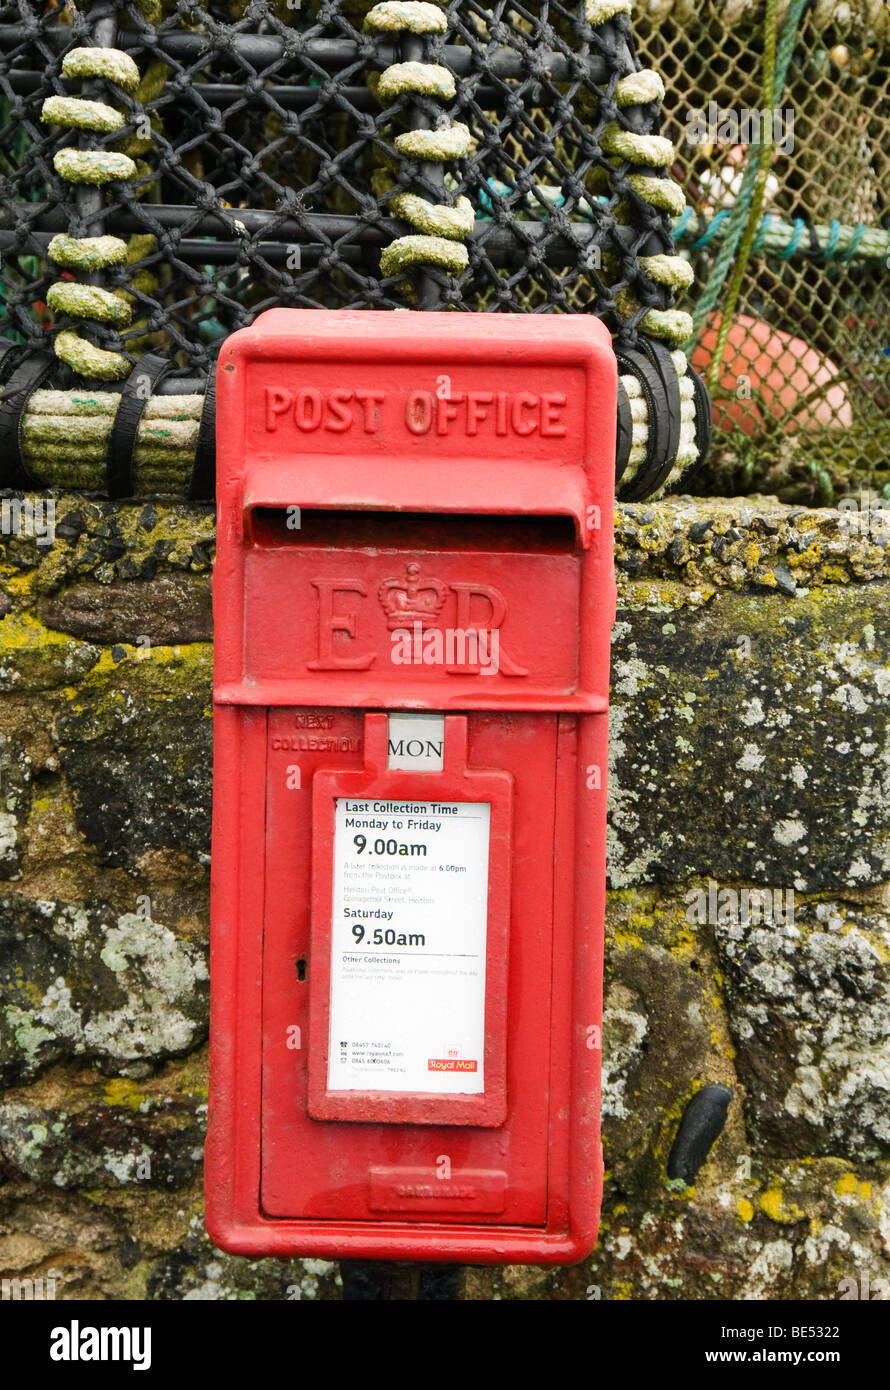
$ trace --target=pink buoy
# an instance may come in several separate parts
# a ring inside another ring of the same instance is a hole
[[[765,412],[780,422],[787,432],[851,426],[853,416],[846,387],[836,364],[802,340],[748,315],[739,315],[731,326],[724,353],[720,387],[729,398],[714,402],[714,426],[725,430],[734,427],[749,435],[756,434]],[[692,357],[692,364],[704,375],[708,372],[717,343],[721,315],[712,314]],[[817,388],[828,388],[813,395]]]

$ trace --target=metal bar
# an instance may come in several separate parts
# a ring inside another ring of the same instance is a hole
[[[333,94],[326,93],[322,88],[303,85],[276,85],[270,81],[266,87],[274,102],[287,109],[303,110],[316,105],[324,105],[326,115],[341,97],[347,106],[363,112],[380,113],[381,107],[367,87],[337,86]],[[197,80],[194,84],[195,95],[211,106],[223,108],[236,103],[248,104],[257,100],[242,83],[207,83]],[[26,95],[47,86],[47,73],[15,69],[0,75],[0,79],[15,95]],[[487,84],[474,88],[473,97],[476,102],[487,109],[497,109],[504,95],[499,89]],[[558,99],[559,94],[546,87],[540,87],[534,98],[529,98],[530,103],[545,108]],[[149,104],[151,111],[183,103],[183,94],[173,91]]]
[[[331,104],[332,99],[318,87],[302,85],[275,85],[268,83],[268,89],[276,103],[286,108],[302,109],[322,103]],[[236,103],[251,103],[257,100],[242,83],[208,83],[197,81],[193,84],[196,93],[207,105],[222,107]],[[0,76],[0,80],[16,95],[26,95],[47,86],[47,73],[17,69]],[[380,107],[367,87],[338,86],[335,93],[358,111],[379,112]],[[150,105],[150,109],[162,109],[166,106],[182,105],[184,98],[183,93],[174,91],[156,99]]]
[[[330,249],[328,243],[307,241],[307,231],[335,241],[351,233],[351,244],[337,246],[338,257],[354,252],[358,262],[362,245],[381,246],[399,233],[400,224],[384,217],[374,227],[348,215],[305,214],[304,226],[290,221],[280,222],[278,213],[254,209],[232,209],[232,213],[254,237],[271,224],[275,224],[275,240],[257,240],[248,247],[248,254],[259,252],[268,259],[285,258],[295,244],[300,246],[304,265]],[[472,235],[474,240],[484,239],[486,256],[495,264],[519,264],[525,244],[549,239],[547,265],[573,264],[577,260],[579,247],[595,239],[597,229],[592,222],[573,223],[571,239],[554,233],[550,221],[526,221],[511,227],[497,227],[491,221],[478,220]],[[219,239],[218,214],[209,214],[188,227],[190,235],[174,243],[174,257],[190,263],[223,264],[235,262],[243,252],[245,243]],[[29,244],[45,245],[55,230],[65,229],[64,215],[55,208],[40,218],[41,228],[27,234],[28,246],[19,249],[18,255],[33,254]],[[193,208],[154,204],[150,210],[160,226],[176,229],[195,217]],[[142,219],[131,213],[116,211],[106,219],[106,230],[116,234],[150,230]],[[14,250],[22,239],[21,234],[3,227],[0,212],[0,250]],[[611,234],[629,249],[638,235],[633,227],[614,227]]]
[[[357,216],[341,214],[305,213],[299,222],[266,209],[231,208],[197,217],[192,205],[143,204],[146,213],[115,209],[108,215],[108,229],[115,233],[136,231],[151,234],[151,221],[164,228],[178,229],[187,226],[189,236],[196,238],[205,237],[218,241],[221,235],[237,250],[240,244],[232,230],[232,222],[241,223],[248,235],[257,235],[274,223],[274,238],[303,244],[307,227],[326,239],[335,240],[348,235],[354,243],[384,244],[385,240],[399,235],[399,224],[392,218],[383,218],[372,224]],[[44,203],[25,204],[29,212],[36,212],[37,234],[67,230],[67,221],[63,210]],[[0,207],[0,236],[15,218],[12,209]],[[6,232],[6,245],[14,234]]]
[[[397,44],[318,39],[301,42],[297,34],[291,43],[277,36],[234,33],[224,25],[219,35],[190,31],[157,31],[150,39],[136,31],[119,30],[113,44],[126,50],[150,52],[154,56],[187,61],[218,54],[230,57],[233,52],[253,64],[266,67],[287,56],[291,65],[304,61],[319,68],[388,64],[400,60]],[[458,76],[490,75],[503,80],[519,80],[537,76],[541,82],[561,83],[580,79],[601,86],[608,80],[608,63],[596,55],[567,54],[551,50],[531,50],[535,64],[531,71],[527,53],[506,45],[484,49],[482,62],[468,46],[448,44],[442,46],[440,60]],[[0,53],[29,44],[35,37],[32,26],[4,25],[0,27]],[[47,25],[39,34],[40,41],[61,51],[70,47],[75,36],[71,28]]]

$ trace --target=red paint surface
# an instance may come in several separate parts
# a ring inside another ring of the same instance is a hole
[[[275,311],[226,341],[218,372],[216,623],[210,1119],[207,1152],[207,1225],[215,1242],[235,1253],[482,1262],[572,1262],[595,1243],[602,1178],[599,1117],[609,631],[615,613],[611,542],[617,373],[607,331],[595,317]],[[484,1094],[325,1091],[333,800],[352,793],[416,801],[488,801],[491,812]],[[391,631],[412,575],[421,585],[422,630],[497,626],[501,659],[495,675],[456,659],[449,665],[393,664]],[[385,760],[385,710],[428,710],[447,714],[443,772],[390,771]],[[300,507],[300,529],[287,528],[288,507]],[[286,784],[292,766],[299,766],[299,790]]]

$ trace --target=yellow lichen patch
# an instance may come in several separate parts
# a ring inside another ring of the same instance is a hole
[[[802,568],[814,568],[819,564],[822,557],[821,547],[818,540],[814,540],[805,550],[797,554],[788,554],[787,561],[789,569]]]
[[[108,1105],[126,1106],[134,1110],[138,1110],[146,1098],[133,1081],[123,1078],[115,1078],[107,1083],[104,1089],[104,1099]]]
[[[835,1193],[840,1196],[852,1195],[856,1193],[857,1189],[857,1180],[854,1172],[849,1172],[842,1175],[835,1184]]]
[[[779,1222],[784,1219],[782,1211],[782,1190],[775,1186],[760,1196],[760,1206],[771,1220]]]
[[[749,1222],[753,1220],[755,1213],[754,1207],[750,1200],[746,1198],[739,1198],[737,1202],[737,1212],[740,1219],[745,1222]]]
[[[759,1203],[762,1209],[771,1220],[780,1224],[791,1224],[804,1218],[805,1214],[795,1203],[789,1203],[786,1207],[782,1189],[779,1185],[775,1184],[760,1196]]]
[[[103,648],[100,656],[93,668],[93,674],[99,676],[119,668],[122,658],[117,660],[112,657],[112,648]],[[120,644],[121,648],[128,654],[135,652],[135,648],[124,644]]]
[[[655,917],[654,912],[639,911],[631,914],[627,922],[631,928],[643,931],[651,930],[655,924]]]
[[[633,949],[641,949],[644,945],[643,938],[633,931],[620,927],[615,927],[613,934],[613,939],[614,943],[620,950]]]
[[[157,666],[173,665],[178,669],[188,663],[199,666],[212,664],[212,644],[203,641],[175,646],[152,646],[149,650],[126,643],[117,643],[112,647],[102,647],[100,656],[90,671],[90,678],[99,678],[112,672],[119,672],[126,663],[138,663],[147,676]]]
[[[71,644],[71,637],[46,627],[29,612],[9,614],[0,624],[0,651],[21,652],[29,650],[40,651],[49,646],[66,648]]]
[[[26,596],[33,592],[33,582],[34,576],[33,572],[21,573],[17,572],[4,579],[4,587],[9,595],[16,596]]]
[[[689,607],[702,607],[717,591],[713,586],[700,584],[692,586],[673,580],[638,580],[628,579],[618,574],[619,606],[633,609],[677,610]]]
[[[672,955],[675,955],[682,959],[690,959],[699,946],[694,933],[689,925],[684,923],[681,927],[669,949]]]

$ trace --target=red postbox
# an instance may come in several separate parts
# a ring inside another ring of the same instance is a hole
[[[225,342],[218,369],[218,551],[214,580],[215,627],[211,1079],[207,1172],[207,1227],[217,1244],[236,1253],[473,1262],[575,1262],[591,1250],[596,1236],[602,1177],[599,1116],[609,637],[614,615],[612,541],[617,373],[608,333],[596,317],[272,310]]]

